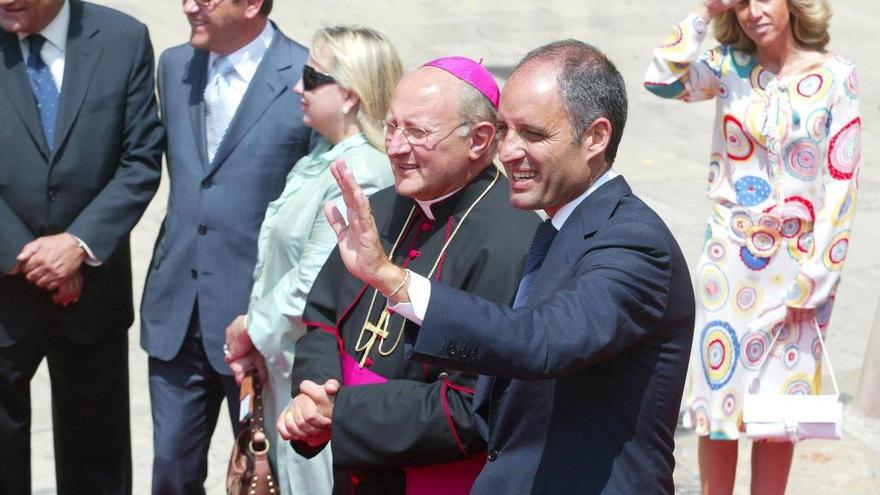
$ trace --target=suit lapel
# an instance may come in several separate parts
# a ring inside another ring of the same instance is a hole
[[[102,48],[93,38],[99,33],[97,27],[91,25],[84,16],[82,2],[71,2],[71,17],[65,54],[65,63],[64,80],[59,100],[59,110],[56,124],[55,141],[55,151],[59,150],[71,129],[93,79],[96,66],[101,56]]]
[[[214,172],[237,146],[250,129],[260,118],[277,98],[289,89],[288,84],[283,76],[284,72],[292,69],[292,56],[284,42],[282,34],[276,29],[273,40],[266,52],[225,135],[209,168],[209,174]]]
[[[564,283],[567,279],[564,274],[589,246],[588,238],[608,222],[622,197],[632,193],[623,176],[618,176],[591,193],[572,213],[554,240],[546,257],[533,282],[526,306],[534,305],[544,299],[543,295],[554,293],[559,283]]]
[[[208,169],[206,142],[205,119],[205,108],[203,97],[206,81],[207,73],[208,51],[197,49],[188,63],[184,77],[184,85],[189,87],[190,91],[189,100],[189,112],[200,162],[204,170]]]
[[[22,58],[17,35],[0,30],[0,87],[18,113],[21,119],[44,158],[48,160],[48,146],[39,119],[37,108],[27,75],[25,64]]]

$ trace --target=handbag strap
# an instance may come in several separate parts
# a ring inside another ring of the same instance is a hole
[[[783,305],[769,312],[751,324],[748,329],[752,330],[762,327],[770,327],[772,333],[772,327],[786,320],[787,306]],[[840,392],[836,377],[821,330],[817,323],[814,327],[821,346],[823,359],[827,365],[832,383],[835,391],[835,395],[839,396]],[[781,331],[776,331],[773,336],[765,354],[761,358],[757,367],[759,376],[763,372],[763,368],[774,346],[777,342]]]

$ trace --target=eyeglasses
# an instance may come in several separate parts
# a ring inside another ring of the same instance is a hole
[[[312,67],[308,65],[303,65],[302,74],[303,87],[305,91],[310,91],[322,85],[336,83],[336,81],[332,76],[318,72]]]
[[[404,137],[409,144],[413,146],[422,146],[426,144],[429,137],[437,132],[437,129],[428,130],[420,127],[412,126],[400,126],[388,121],[381,121],[386,141],[390,140],[397,131],[401,131]],[[470,122],[464,121],[455,126],[445,135],[436,142],[444,140],[455,131],[465,125],[470,125]]]
[[[224,0],[193,0],[200,8],[211,9],[223,1]],[[188,0],[183,0],[184,5]]]

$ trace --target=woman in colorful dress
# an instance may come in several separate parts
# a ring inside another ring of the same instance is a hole
[[[677,26],[669,39],[654,50],[654,59],[646,74],[645,87],[659,96],[687,101],[714,99],[717,106],[707,192],[714,205],[708,224],[702,255],[696,268],[698,303],[690,382],[684,421],[700,435],[699,452],[703,493],[731,493],[734,485],[738,439],[743,431],[742,408],[745,393],[819,394],[822,349],[816,335],[827,327],[848,245],[857,189],[860,158],[860,122],[858,112],[858,79],[852,63],[826,50],[830,12],[826,0],[705,0]],[[783,493],[792,461],[792,442],[755,442],[752,447],[752,493]],[[700,53],[700,46],[711,20],[719,46]]]
[[[341,193],[330,173],[329,165],[342,158],[369,195],[395,183],[385,149],[381,122],[387,112],[392,91],[402,74],[402,65],[393,47],[382,34],[367,28],[341,26],[321,29],[316,34],[301,78],[293,90],[301,97],[304,123],[321,134],[311,153],[298,161],[288,175],[285,188],[278,199],[269,204],[258,238],[258,255],[248,313],[235,319],[227,329],[227,361],[239,381],[249,369],[258,369],[268,387],[264,396],[264,429],[274,453],[274,462],[283,494],[330,494],[332,487],[332,463],[329,449],[309,460],[295,453],[288,442],[276,442],[275,421],[289,402],[291,391],[290,378],[297,340],[307,331],[301,319],[306,299],[314,280],[336,243],[336,236],[325,219],[322,208],[327,202],[337,202],[342,208]]]

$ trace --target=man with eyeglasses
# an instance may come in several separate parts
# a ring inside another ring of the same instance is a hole
[[[154,430],[153,493],[162,495],[204,493],[209,442],[225,397],[234,432],[238,428],[239,390],[224,359],[225,330],[228,322],[247,309],[253,271],[256,262],[257,234],[268,203],[279,196],[291,167],[309,148],[310,130],[303,126],[299,100],[292,90],[301,74],[308,50],[286,37],[267,19],[272,7],[272,0],[184,0],[181,5],[191,27],[190,42],[165,51],[159,61],[158,84],[162,117],[168,131],[167,162],[170,179],[168,209],[157,240],[144,289],[141,313],[141,344],[149,354],[149,379]]]
[[[278,422],[279,433],[307,457],[330,447],[335,467],[335,493],[376,494],[438,493],[466,495],[485,460],[485,445],[472,418],[471,405],[476,376],[448,366],[424,366],[404,358],[403,333],[413,325],[386,310],[386,298],[394,292],[379,293],[348,274],[336,250],[328,259],[312,287],[304,314],[309,331],[298,343],[292,378],[295,396]],[[514,210],[507,200],[507,179],[492,164],[496,148],[496,113],[499,91],[490,73],[478,63],[458,56],[435,60],[404,77],[394,91],[385,124],[385,143],[395,178],[395,187],[375,193],[369,201],[378,222],[383,244],[393,260],[415,272],[500,303],[511,303],[538,217],[534,213]],[[471,356],[462,349],[462,360]]]
[[[51,381],[56,487],[59,494],[131,494],[132,483],[127,332],[133,321],[129,234],[145,210],[159,184],[164,137],[154,94],[154,59],[147,26],[121,12],[78,0],[0,0],[0,446],[0,494],[19,495],[31,494],[31,415],[30,382],[45,356]]]

